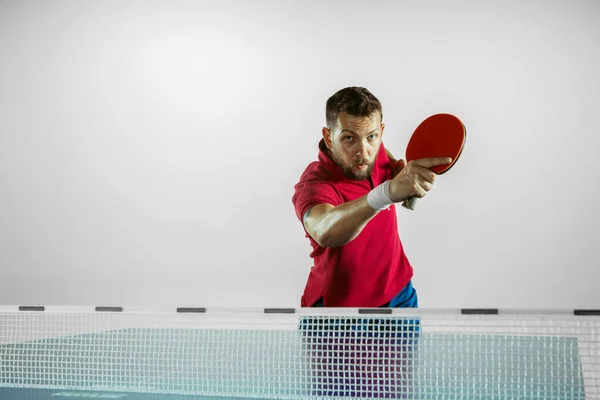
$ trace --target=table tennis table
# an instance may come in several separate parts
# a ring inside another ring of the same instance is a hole
[[[600,399],[600,313],[592,310],[531,311],[513,310],[336,309],[227,309],[181,308],[174,310],[145,310],[116,307],[11,307],[0,308],[0,400],[54,400],[65,398],[123,399],[127,400],[250,399],[402,398],[413,399]]]

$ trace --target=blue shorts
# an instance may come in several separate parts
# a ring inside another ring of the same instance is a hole
[[[388,303],[381,307],[389,307],[394,308],[398,307],[405,308],[418,308],[418,298],[417,293],[412,284],[412,281],[408,281],[410,282]]]

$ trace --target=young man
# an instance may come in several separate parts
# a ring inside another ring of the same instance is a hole
[[[413,269],[406,256],[399,236],[395,204],[413,196],[421,198],[431,189],[436,176],[430,167],[450,163],[450,158],[431,158],[412,161],[408,164],[403,160],[396,161],[383,145],[382,138],[384,130],[382,106],[377,98],[365,88],[349,87],[339,91],[329,98],[326,105],[326,126],[322,130],[322,139],[319,143],[318,161],[310,163],[294,188],[293,205],[313,249],[310,256],[314,260],[301,301],[303,307],[317,306],[334,307],[418,307],[417,294],[411,283]]]

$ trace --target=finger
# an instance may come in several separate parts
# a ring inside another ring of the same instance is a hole
[[[433,188],[433,184],[431,182],[425,181],[420,183],[421,188],[426,192],[428,192]]]
[[[440,165],[446,165],[451,163],[452,162],[452,158],[448,157],[434,157],[430,158],[426,158],[422,159],[414,160],[415,163],[420,166],[426,168],[431,168]]]
[[[415,197],[421,198],[425,196],[428,191],[432,189],[432,184],[426,181],[419,177],[415,177],[411,184],[412,188],[411,189],[412,196],[417,196]]]
[[[433,184],[435,181],[437,174],[431,170],[430,169],[422,167],[418,169],[418,172],[421,178],[425,180],[427,182]]]
[[[432,189],[433,185],[433,183],[428,181],[425,179],[421,177],[419,177],[416,182],[419,187],[426,192],[430,191]]]
[[[426,186],[427,185],[424,183],[419,184],[419,183],[416,184],[415,185],[415,196],[419,198],[423,198],[426,195],[427,191],[425,188]]]
[[[429,182],[434,183],[437,174],[430,169],[422,166],[418,164],[417,160],[409,162],[409,168],[407,168],[407,174],[413,175],[418,179],[423,179]]]

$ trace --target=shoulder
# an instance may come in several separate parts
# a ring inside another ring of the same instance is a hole
[[[329,181],[333,182],[330,175],[322,163],[318,161],[314,161],[309,164],[301,175],[298,183],[324,182],[328,182]]]
[[[325,204],[338,205],[343,202],[341,194],[334,181],[323,166],[317,161],[309,164],[294,187],[294,192],[292,200],[297,208],[298,215],[302,217],[308,208],[312,207],[319,204]]]

